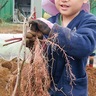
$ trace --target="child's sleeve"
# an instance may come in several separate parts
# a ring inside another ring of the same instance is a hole
[[[96,45],[96,20],[93,22],[89,22],[89,21],[87,22],[79,28],[77,29],[79,30],[70,30],[69,28],[65,28],[58,25],[59,24],[54,24],[54,25],[51,31],[54,33],[57,33],[58,34],[57,39],[58,42],[56,43],[58,43],[60,47],[64,48],[64,49],[69,56],[78,57],[76,58],[81,58],[87,56],[89,56],[93,51]]]

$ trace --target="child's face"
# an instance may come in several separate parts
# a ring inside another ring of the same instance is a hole
[[[83,3],[87,3],[88,0],[55,0],[55,5],[58,10],[62,15],[66,16],[70,16],[75,15],[79,13],[83,4]]]

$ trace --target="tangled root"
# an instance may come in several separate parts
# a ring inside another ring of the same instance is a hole
[[[30,64],[26,64],[26,65],[23,70],[22,72],[21,83],[21,91],[23,95],[24,96],[49,96],[48,90],[50,86],[50,77],[48,72],[47,63],[48,63],[43,53],[43,49],[41,44],[40,43],[38,39],[35,40],[37,41],[35,41],[33,50],[31,50],[32,54],[32,59]]]

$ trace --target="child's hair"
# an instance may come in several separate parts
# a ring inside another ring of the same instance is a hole
[[[42,0],[42,7],[48,14],[53,15],[51,16],[58,14],[56,13],[60,13],[59,12],[55,6],[54,1],[55,0]],[[83,10],[87,12],[90,12],[90,6],[89,1],[88,3],[84,3],[82,6],[81,10]]]

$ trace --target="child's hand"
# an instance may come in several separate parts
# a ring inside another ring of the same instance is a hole
[[[44,35],[49,35],[51,29],[50,28],[46,23],[42,21],[37,19],[38,20],[35,20],[29,21],[29,25],[30,29],[31,30],[35,32],[36,32],[36,35],[39,31],[40,32]]]
[[[31,20],[30,18],[29,23],[30,30],[27,32],[26,37],[26,46],[28,47],[32,47],[37,36],[39,39],[43,39],[43,35],[49,35],[51,28],[53,25],[52,23],[47,20],[42,18],[39,18],[35,20]]]

